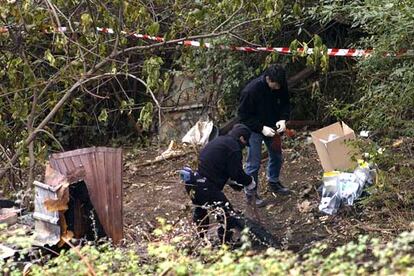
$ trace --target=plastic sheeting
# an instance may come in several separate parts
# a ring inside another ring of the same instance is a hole
[[[375,172],[367,163],[361,163],[354,171],[353,173],[349,173],[336,171],[328,172],[324,174],[323,181],[322,197],[319,206],[320,211],[330,215],[335,214],[342,204],[349,206],[353,205],[355,200],[359,198],[365,186],[370,185],[373,183]]]
[[[211,134],[214,126],[212,121],[208,120],[205,121],[199,120],[185,135],[182,139],[183,144],[184,143],[193,144],[203,146],[208,143],[210,134]]]

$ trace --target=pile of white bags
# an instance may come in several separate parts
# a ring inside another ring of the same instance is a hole
[[[328,172],[324,173],[323,182],[322,197],[319,206],[320,211],[330,215],[335,214],[341,205],[342,204],[349,206],[353,205],[354,201],[360,196],[365,186],[372,184],[375,176],[375,170],[370,167],[367,163],[360,162],[360,165],[355,169],[353,173],[349,173],[336,171]]]

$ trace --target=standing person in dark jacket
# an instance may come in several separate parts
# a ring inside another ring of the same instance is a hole
[[[228,230],[235,228],[238,224],[237,219],[234,215],[233,208],[222,190],[229,179],[233,181],[231,187],[237,190],[241,190],[244,188],[246,195],[253,195],[256,184],[253,178],[245,173],[242,166],[242,151],[244,147],[248,145],[251,132],[244,124],[236,124],[231,131],[227,135],[218,137],[206,145],[202,150],[199,157],[198,173],[202,179],[191,185],[186,184],[186,190],[195,206],[193,216],[193,220],[202,230],[206,231],[209,225],[208,208],[220,208],[224,211],[225,219],[221,217],[221,221],[226,227],[221,226],[218,230],[219,237],[225,241],[231,241],[231,234]]]
[[[261,153],[262,141],[264,141],[268,152],[269,158],[267,169],[267,178],[270,189],[275,192],[283,195],[287,195],[291,192],[281,184],[279,177],[282,164],[282,153],[271,148],[272,139],[276,132],[283,133],[286,128],[286,122],[289,118],[290,112],[290,103],[285,70],[281,65],[272,65],[260,76],[252,81],[242,90],[240,104],[238,110],[238,114],[240,121],[251,129],[252,133],[249,142],[250,146],[248,150],[246,169],[246,173],[254,178],[256,183],[258,183],[258,174],[261,162]],[[263,206],[264,202],[258,196],[255,203],[259,206]]]

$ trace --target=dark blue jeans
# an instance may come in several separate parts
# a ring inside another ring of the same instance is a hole
[[[261,161],[261,157],[262,141],[264,141],[266,147],[268,152],[269,158],[267,169],[267,180],[270,182],[275,182],[279,181],[279,177],[281,168],[283,162],[282,153],[276,151],[271,148],[272,141],[272,137],[266,137],[260,133],[253,132],[249,140],[250,146],[248,149],[247,161],[245,170],[248,175],[252,176],[255,180],[258,186],[259,183],[258,178],[258,174],[260,169]]]

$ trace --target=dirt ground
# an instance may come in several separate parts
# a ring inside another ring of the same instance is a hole
[[[282,170],[282,182],[292,190],[293,194],[286,196],[274,195],[266,190],[265,171],[267,159],[263,159],[260,179],[259,192],[268,203],[266,207],[258,209],[261,224],[281,241],[281,248],[299,252],[306,252],[311,245],[318,241],[324,241],[333,246],[353,240],[361,233],[376,231],[372,227],[368,230],[362,214],[358,207],[344,208],[336,216],[325,216],[318,210],[319,196],[317,189],[321,186],[322,170],[314,145],[310,143],[306,132],[300,132],[294,139],[284,141],[284,157],[285,161]],[[191,202],[178,178],[178,171],[182,166],[195,163],[196,153],[189,153],[180,157],[155,163],[151,165],[142,165],[157,156],[167,148],[163,146],[142,150],[130,150],[125,153],[124,160],[124,214],[125,236],[128,241],[132,242],[137,241],[143,232],[150,232],[157,227],[157,217],[164,217],[172,224],[183,221],[190,224],[191,218]],[[226,186],[225,192],[236,210],[247,211],[245,197],[242,192],[237,192]]]

